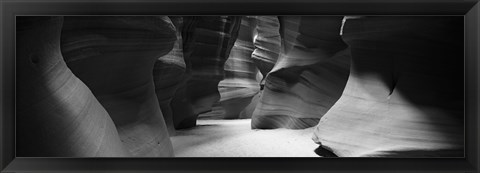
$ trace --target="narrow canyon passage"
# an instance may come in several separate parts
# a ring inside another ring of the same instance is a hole
[[[64,16],[17,16],[16,68],[17,72],[16,104],[17,156],[26,157],[435,157],[462,157],[464,153],[464,95],[463,18],[458,16]]]

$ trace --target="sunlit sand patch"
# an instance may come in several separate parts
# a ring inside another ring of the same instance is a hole
[[[313,128],[297,130],[287,129],[261,130],[253,130],[250,126],[250,119],[244,119],[240,120],[197,120],[198,126],[189,129],[177,130],[176,136],[171,137],[176,157],[320,157],[313,151],[319,146],[311,140]]]

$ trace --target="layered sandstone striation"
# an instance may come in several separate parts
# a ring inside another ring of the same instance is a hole
[[[251,57],[254,50],[253,40],[255,35],[256,21],[254,17],[243,16],[241,21],[241,25],[239,30],[238,37],[232,49],[231,49],[229,57],[226,62],[224,67],[225,73],[225,78],[219,83],[218,88],[220,95],[220,104],[224,111],[223,118],[230,119],[239,118],[239,114],[250,102],[252,98],[260,89],[259,80],[257,80],[259,72]]]
[[[17,71],[16,96],[16,135],[16,155],[20,157],[123,157],[131,155],[121,141],[120,134],[110,116],[88,87],[67,67],[61,52],[60,39],[63,21],[63,17],[17,17],[16,58]]]
[[[158,57],[155,63],[153,70],[153,77],[155,84],[155,92],[157,96],[163,116],[165,120],[167,127],[170,136],[175,135],[175,129],[174,125],[172,109],[171,104],[173,98],[178,89],[182,84],[185,77],[186,66],[183,55],[183,46],[182,35],[181,35],[183,23],[183,18],[178,16],[170,16],[169,18],[171,19],[176,29],[176,35],[177,39],[175,43],[173,48],[167,55]]]
[[[171,17],[161,16],[94,16],[34,17],[18,16],[16,30],[16,133],[17,157],[68,157],[169,157],[174,155],[171,139],[177,144],[175,152],[184,156],[248,156],[315,156],[315,152],[323,156],[358,157],[416,157],[447,156],[462,157],[464,153],[464,103],[463,18],[459,16],[434,17],[430,16],[347,17],[339,16],[258,16],[252,17],[230,16]],[[266,149],[248,149],[257,144],[276,143],[273,139],[289,143]],[[257,140],[241,146],[231,147],[248,138]],[[289,147],[303,148],[301,152],[277,150]],[[197,121],[199,115],[209,114],[205,119],[217,119]],[[251,120],[218,120],[219,116],[225,119],[251,118]],[[313,133],[312,140],[306,138]],[[276,130],[256,130],[280,128]]]
[[[463,156],[464,133],[463,128],[464,113],[463,108],[463,45],[463,17],[415,17],[369,17],[347,20],[343,28],[343,38],[351,49],[352,63],[350,74],[345,90],[339,100],[323,117],[316,128],[313,139],[324,148],[341,157],[360,157],[367,156],[400,157]]]
[[[224,77],[224,64],[227,59],[237,37],[241,22],[241,16],[203,16],[199,17],[183,16],[184,24],[182,31],[184,57],[186,65],[186,77],[182,86],[178,89],[172,102],[172,109],[175,128],[179,129],[192,127],[196,125],[196,120],[199,114],[211,111],[213,104],[219,101],[220,97],[218,89],[218,84]]]
[[[262,80],[272,70],[281,52],[281,45],[280,22],[277,16],[255,16],[255,35],[253,40],[254,46],[254,50],[252,53],[251,57],[260,71],[263,77]]]
[[[172,146],[166,126],[155,91],[153,76],[154,65],[158,58],[170,52],[176,40],[175,28],[168,17],[156,16],[77,16],[73,17],[66,17],[62,31],[61,44],[62,53],[68,66],[77,77],[85,83],[108,113],[114,122],[123,145],[131,156],[173,156]]]
[[[254,49],[251,56],[252,60],[257,68],[261,74],[260,76],[261,78],[260,85],[260,89],[263,90],[265,78],[267,75],[273,68],[281,52],[281,45],[280,24],[279,20],[277,16],[255,16],[255,25],[254,36],[253,41]],[[250,98],[250,102],[240,113],[238,118],[251,118],[257,104],[262,91],[259,91],[251,100]]]
[[[311,127],[317,125],[321,117],[330,109],[340,96],[346,83],[348,76],[350,61],[350,51],[340,37],[340,30],[343,16],[313,17],[303,17],[289,16],[280,18],[283,50],[275,65],[265,78],[265,87],[252,114],[252,128],[268,129],[275,128],[284,128],[299,129]]]

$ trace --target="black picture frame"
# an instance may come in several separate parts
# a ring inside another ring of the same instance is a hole
[[[105,0],[101,1],[87,0],[0,0],[0,10],[1,14],[0,23],[1,44],[0,49],[1,56],[0,61],[0,112],[0,171],[5,172],[50,172],[54,171],[67,172],[109,172],[114,171],[131,172],[266,172],[419,172],[478,172],[480,164],[479,159],[479,120],[478,116],[479,82],[478,70],[479,66],[479,59],[480,5],[479,0]],[[466,121],[465,127],[466,143],[466,148],[465,158],[420,158],[416,159],[384,158],[15,158],[15,152],[15,19],[15,15],[465,15],[465,103]]]

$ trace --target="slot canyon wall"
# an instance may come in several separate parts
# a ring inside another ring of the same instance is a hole
[[[211,111],[214,103],[218,102],[220,98],[220,94],[218,90],[218,84],[225,76],[224,65],[237,38],[241,22],[241,16],[206,16],[202,17],[186,16],[183,19],[183,26],[182,30],[184,58],[186,65],[186,76],[182,84],[177,91],[171,103],[175,128],[178,129],[194,127],[199,114]]]
[[[63,21],[63,17],[18,17],[17,22],[17,43],[16,47],[17,65],[17,75],[18,79],[16,85],[17,108],[21,108],[16,110],[17,156],[49,156],[82,157],[105,156],[109,157],[116,156],[130,156],[126,147],[122,145],[119,132],[107,111],[96,98],[90,89],[68,68],[60,49],[60,39]]]
[[[152,72],[157,58],[169,53],[173,47],[176,40],[175,28],[168,17],[101,17],[97,16],[89,17],[75,17],[65,17],[61,38],[61,48],[65,61],[74,74],[86,84],[114,121],[122,142],[128,151],[134,156],[173,156],[173,150],[159,104],[155,92],[155,87]]]
[[[171,103],[178,89],[182,85],[184,80],[186,77],[186,64],[183,55],[183,42],[182,38],[183,18],[174,16],[169,16],[176,29],[176,37],[177,39],[172,50],[168,54],[164,56],[160,56],[155,63],[153,71],[153,77],[155,84],[155,92],[157,96],[164,119],[166,123],[169,135],[171,136],[175,135],[175,126],[172,109]]]
[[[281,49],[281,45],[280,24],[279,20],[277,16],[255,16],[255,27],[253,41],[254,49],[250,57],[257,69],[261,73],[260,90],[251,99],[249,104],[239,113],[239,118],[251,118],[254,111],[258,103],[260,96],[262,95],[266,76],[272,69],[278,59]]]
[[[259,96],[257,105],[252,113],[252,128],[266,129],[277,128],[303,129],[317,125],[320,119],[337,100],[340,96],[347,80],[350,62],[349,51],[346,45],[342,40],[339,34],[343,16],[316,17],[301,17],[285,16],[280,18],[282,42],[283,47],[280,55],[274,66],[265,78],[265,84],[261,95]]]
[[[350,46],[352,57],[352,63],[347,84],[340,99],[334,105],[323,117],[316,128],[313,139],[318,143],[338,156],[353,157],[369,157],[373,156],[390,157],[418,157],[447,156],[462,157],[464,141],[464,120],[463,43],[463,17],[416,17],[369,17],[346,20],[343,30],[343,40]]]
[[[463,156],[463,104],[463,17],[407,17],[277,16],[74,16],[68,17],[18,17],[17,22],[17,156],[118,157],[136,156],[174,157],[170,136],[176,136],[176,130],[193,128],[200,116],[222,109],[221,119],[251,118],[251,129],[314,129],[311,141],[340,157],[396,157]]]
[[[240,113],[250,102],[252,98],[260,89],[260,80],[258,79],[261,75],[251,58],[254,50],[254,39],[256,31],[256,17],[244,16],[242,19],[237,39],[224,66],[225,72],[225,78],[219,83],[218,88],[221,96],[220,99],[220,104],[223,109],[223,119],[233,119],[240,118]]]

